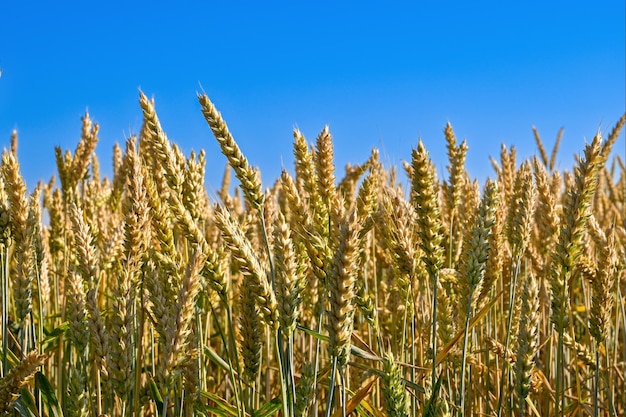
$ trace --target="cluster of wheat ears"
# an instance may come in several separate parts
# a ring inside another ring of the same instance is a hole
[[[205,94],[198,97],[202,112],[228,161],[221,189],[210,199],[204,184],[206,156],[203,151],[186,156],[166,137],[152,102],[142,93],[143,126],[139,135],[114,148],[112,179],[101,178],[95,151],[99,127],[85,114],[80,141],[74,153],[56,148],[58,176],[28,192],[19,169],[16,134],[2,156],[0,183],[0,286],[1,302],[0,415],[43,416],[340,416],[470,416],[626,415],[626,171],[620,155],[608,158],[626,118],[621,118],[604,142],[598,133],[569,171],[554,170],[559,139],[549,156],[536,131],[537,157],[518,163],[515,149],[502,147],[499,160],[491,159],[496,174],[482,186],[465,169],[467,142],[458,142],[450,125],[443,130],[449,158],[446,178],[441,180],[421,140],[401,173],[383,166],[375,149],[362,165],[348,165],[341,180],[334,165],[332,137],[326,127],[311,145],[297,129],[293,135],[294,168],[264,190],[259,174],[239,149],[220,114]],[[240,184],[233,192],[229,180],[233,170]]]

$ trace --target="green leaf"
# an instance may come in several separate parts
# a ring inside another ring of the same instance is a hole
[[[66,321],[62,323],[57,327],[52,330],[48,330],[45,326],[44,328],[44,332],[47,337],[56,337],[60,336],[66,332],[69,328],[69,321]]]
[[[44,352],[49,352],[56,349],[57,343],[62,335],[69,329],[69,322],[65,321],[57,327],[51,331],[45,330],[45,327],[43,332],[47,335],[42,342]]]
[[[211,361],[212,361],[227,372],[227,373],[231,373],[231,368],[229,364],[214,351],[214,350],[207,346],[205,346],[205,355],[207,355]],[[233,373],[236,377],[237,373],[237,372],[233,370]]]
[[[156,383],[153,378],[150,378],[149,384],[150,392],[151,396],[157,407],[158,415],[162,415],[163,413],[163,405],[164,407],[163,399],[157,386]]]
[[[224,399],[215,394],[200,390],[199,393],[202,397],[206,398],[212,401],[216,404],[216,407],[206,407],[206,409],[221,416],[228,417],[238,417],[238,410]]]
[[[375,361],[382,361],[382,358],[372,354],[352,344],[351,345],[351,354],[364,359]],[[329,340],[328,336],[323,335],[315,331],[300,325],[296,328],[316,338],[321,341],[328,342]]]
[[[266,417],[271,415],[279,411],[282,407],[282,397],[274,397],[273,399],[265,404],[253,413],[254,417]]]
[[[40,392],[43,404],[45,405],[48,411],[48,416],[53,417],[62,417],[63,413],[58,400],[55,392],[52,386],[46,376],[42,372],[38,371],[35,375],[35,379],[36,385]]]
[[[32,399],[32,396],[30,396],[30,393],[26,393],[29,394],[25,396],[23,395],[13,403],[14,408],[21,417],[35,417],[35,416],[28,406],[24,401],[24,398],[29,397]],[[32,403],[34,407],[34,400],[32,400]],[[25,400],[28,402],[31,400]]]
[[[438,402],[439,398],[438,398],[441,385],[442,379],[440,374],[435,384],[431,397],[425,405],[423,413],[423,417],[435,417],[438,413],[438,407],[439,409]]]

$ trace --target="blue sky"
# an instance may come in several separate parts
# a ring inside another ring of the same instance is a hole
[[[155,98],[158,115],[167,134],[185,150],[206,148],[208,188],[218,189],[225,161],[199,109],[195,94],[202,87],[218,107],[247,158],[261,168],[264,185],[271,185],[283,166],[292,169],[292,129],[297,125],[311,142],[326,123],[334,136],[339,177],[346,162],[364,162],[373,146],[380,148],[386,163],[400,165],[421,136],[438,167],[439,175],[445,175],[445,142],[442,131],[447,121],[451,122],[459,139],[469,139],[468,170],[480,179],[492,174],[488,156],[498,156],[500,144],[515,145],[523,157],[536,152],[531,128],[535,124],[549,149],[562,126],[565,130],[558,166],[566,169],[599,128],[605,135],[625,110],[625,13],[623,1],[579,2],[575,1],[373,2],[366,1],[266,2],[135,1],[81,2],[37,2],[10,0],[3,2],[0,27],[0,145],[7,147],[13,129],[19,130],[19,157],[28,186],[55,173],[54,145],[73,151],[80,135],[80,118],[86,109],[100,125],[99,155],[103,172],[110,173],[112,145],[138,132],[141,125],[138,89]],[[623,133],[615,149],[624,154]]]

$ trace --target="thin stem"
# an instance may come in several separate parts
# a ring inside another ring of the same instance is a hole
[[[436,374],[436,369],[437,365],[436,361],[437,353],[437,314],[438,282],[438,270],[433,277],[434,286],[433,297],[432,320],[432,380],[432,387],[434,387],[437,379]]]
[[[139,392],[140,394],[144,354],[143,338],[144,332],[145,319],[143,305],[144,307],[144,282],[142,278],[140,289],[140,295],[139,322],[136,335],[137,351],[137,355],[135,369],[135,391],[133,397],[133,406],[132,411],[134,415],[138,416],[140,415]],[[137,306],[135,302],[135,310]]]
[[[342,372],[339,373],[340,385],[340,399],[342,410],[342,417],[346,417],[347,413],[346,404],[346,387],[345,374]]]
[[[460,404],[460,416],[464,417],[465,413],[465,381],[466,371],[467,349],[468,341],[469,325],[471,313],[473,290],[470,290],[468,297],[468,305],[466,315],[463,346],[462,354],[461,377]]]
[[[290,396],[288,392],[287,385],[282,357],[284,353],[282,351],[280,343],[281,343],[280,336],[280,330],[277,329],[275,332],[275,343],[278,363],[278,367],[280,375],[281,387],[281,393],[283,405],[283,411],[285,417],[289,417],[292,415],[291,411],[293,402],[289,398]]]
[[[565,399],[564,390],[564,344],[564,329],[560,328],[557,329],[558,333],[557,358],[556,371],[557,375],[556,384],[556,409],[555,415],[563,417],[564,413],[564,403]]]
[[[332,361],[330,378],[329,391],[327,401],[326,413],[326,417],[330,417],[332,412],[333,399],[334,395],[336,373],[337,369],[337,357],[333,355]]]
[[[315,351],[314,366],[313,394],[314,397],[311,403],[313,409],[317,409],[317,396],[318,392],[317,388],[318,386],[317,381],[319,369],[319,360],[321,347],[321,343],[319,339],[315,338],[316,347]],[[320,334],[322,326],[323,310],[319,314],[318,320],[317,333]]]
[[[238,375],[242,375],[239,368],[239,360],[234,333],[234,328],[232,322],[232,312],[229,303],[228,303],[225,295],[221,295],[220,298],[224,305],[227,317],[227,321],[229,326],[229,340],[227,341],[223,330],[218,320],[215,321],[217,328],[226,352],[226,358],[228,359],[229,371],[229,376],[232,383],[235,395],[235,399],[237,406],[238,417],[243,417],[244,413],[241,406],[240,392],[243,391],[241,378],[235,378],[233,367],[233,362],[231,356],[231,352],[234,356],[234,365],[237,366],[237,371]],[[214,315],[215,312],[211,304],[211,308]]]
[[[506,337],[505,348],[505,354],[508,352],[510,343],[512,322],[517,280],[520,270],[520,259],[518,256],[515,261],[512,279],[512,284],[509,296],[509,306]],[[504,365],[503,373],[501,377],[498,403],[497,410],[497,416],[500,417],[502,412],[502,404],[504,393],[505,378],[507,380],[510,372],[510,365],[507,361],[503,361],[503,367]]]
[[[599,343],[596,343],[595,360],[595,368],[594,385],[593,408],[593,416],[598,417],[598,403],[599,381],[600,376],[599,371],[599,360],[600,362],[599,353],[599,347],[600,349]]]
[[[605,379],[605,384],[606,387],[609,406],[610,411],[613,416],[617,416],[617,412],[615,406],[612,390],[608,380]],[[608,354],[607,357],[607,374],[610,372],[608,364]],[[599,362],[597,362],[596,369],[599,373]],[[596,356],[599,358],[599,348],[596,351]],[[604,342],[605,347],[607,346],[606,339]],[[598,373],[598,379],[602,376]],[[605,374],[605,378],[607,375]]]
[[[287,361],[286,368],[288,372],[287,374],[289,385],[291,389],[288,393],[290,396],[290,404],[291,408],[290,412],[293,416],[294,411],[296,396],[295,388],[294,355],[294,339],[293,332],[290,332],[288,336],[287,343]]]

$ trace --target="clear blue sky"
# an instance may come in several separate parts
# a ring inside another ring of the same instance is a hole
[[[221,2],[179,1],[40,2],[8,0],[0,7],[0,145],[7,147],[13,128],[20,133],[19,157],[29,189],[41,178],[48,179],[55,169],[53,148],[56,144],[73,151],[80,135],[80,118],[87,107],[93,119],[100,123],[100,142],[97,149],[103,171],[110,173],[112,145],[139,131],[141,124],[138,89],[155,98],[157,111],[167,135],[186,151],[207,149],[209,188],[218,189],[225,161],[200,112],[195,94],[202,86],[220,110],[248,160],[261,168],[264,184],[270,186],[284,166],[292,168],[292,128],[297,125],[311,142],[326,123],[334,135],[338,170],[347,162],[363,163],[373,146],[380,148],[387,162],[397,164],[408,157],[421,136],[443,175],[446,163],[443,127],[450,120],[459,139],[469,139],[468,169],[478,178],[492,174],[488,157],[498,155],[501,143],[516,146],[523,157],[536,152],[531,127],[536,125],[549,148],[561,126],[565,131],[559,167],[571,167],[573,154],[600,129],[605,135],[625,110],[625,1],[424,2],[314,1]],[[624,154],[623,133],[616,149]]]

